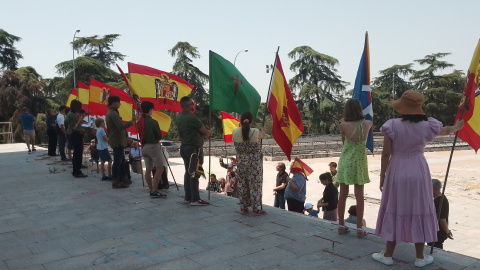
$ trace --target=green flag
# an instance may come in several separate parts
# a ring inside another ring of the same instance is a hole
[[[221,56],[211,51],[209,53],[209,87],[210,109],[213,110],[242,113],[249,110],[255,118],[260,104],[261,98],[259,94],[255,89],[238,70],[235,66]]]

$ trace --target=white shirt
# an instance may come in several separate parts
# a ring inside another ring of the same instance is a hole
[[[59,113],[57,116],[57,118],[56,118],[58,126],[61,128],[62,125],[64,125],[64,118],[65,118],[63,114]]]

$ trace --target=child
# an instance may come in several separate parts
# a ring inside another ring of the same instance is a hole
[[[345,222],[355,224],[357,224],[357,220],[356,205],[351,205],[348,211],[349,215],[349,216],[346,220],[345,218]],[[366,227],[366,222],[364,218],[362,221],[363,227]]]
[[[95,120],[95,124],[97,128],[96,136],[98,143],[97,148],[99,157],[101,161],[101,165],[100,167],[102,175],[102,181],[111,180],[112,178],[112,160],[110,154],[108,150],[108,138],[105,131],[105,123],[104,119],[98,118]],[[103,163],[108,162],[108,177],[105,173],[105,168]]]
[[[219,193],[224,194],[222,195],[227,195],[225,191],[225,188],[226,182],[225,178],[222,177],[218,179],[218,181],[220,185],[219,189]]]
[[[313,204],[311,203],[306,203],[304,207],[304,211],[302,212],[308,212],[308,216],[315,217],[319,218],[318,217],[318,213],[319,213],[318,209],[319,207],[317,203],[317,210],[313,210]]]
[[[92,161],[98,162],[99,158],[97,148],[96,140],[94,139],[92,139],[90,144],[88,148],[87,149],[90,153],[89,163],[90,162],[94,162]]]
[[[220,184],[218,180],[217,181],[216,176],[215,174],[211,174],[210,177],[210,181],[207,186],[206,190],[209,190],[218,193],[220,192]]]
[[[321,182],[325,187],[322,199],[318,201],[317,207],[321,207],[324,212],[323,219],[334,221],[338,220],[337,219],[338,189],[334,185],[332,176],[330,172],[327,172],[320,175],[319,178]]]

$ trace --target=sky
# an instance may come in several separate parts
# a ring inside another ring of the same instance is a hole
[[[292,61],[287,54],[296,47],[306,45],[321,53],[334,57],[340,62],[336,69],[343,80],[350,83],[349,90],[353,87],[364,44],[365,31],[369,32],[371,80],[379,75],[379,71],[397,64],[407,64],[433,53],[444,52],[452,54],[442,59],[454,65],[454,69],[467,70],[480,35],[480,26],[478,22],[480,4],[479,0],[449,1],[442,0],[366,1],[351,0],[337,1],[310,0],[298,1],[270,0],[253,0],[234,1],[222,0],[128,1],[124,0],[110,1],[97,0],[71,1],[50,0],[36,1],[36,0],[4,1],[1,6],[0,28],[23,39],[15,46],[24,55],[18,66],[32,66],[45,78],[59,77],[54,66],[73,57],[71,43],[76,30],[82,30],[76,36],[120,34],[120,38],[114,42],[113,50],[126,54],[125,60],[117,63],[127,72],[127,62],[145,65],[165,71],[170,72],[175,59],[167,53],[178,41],[185,41],[198,48],[201,58],[193,60],[193,64],[208,75],[208,54],[210,49],[233,63],[237,53],[236,66],[266,101],[271,73],[267,74],[265,66],[273,64],[278,45],[280,58],[287,80],[296,75],[289,68]],[[442,74],[454,71],[448,68]],[[414,69],[422,69],[417,64]]]

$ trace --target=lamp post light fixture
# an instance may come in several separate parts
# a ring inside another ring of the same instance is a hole
[[[246,50],[239,51],[236,55],[234,61],[234,67],[235,65],[237,56],[242,52],[248,52],[248,49],[244,49]]]
[[[269,64],[271,65],[266,65],[266,73],[269,73],[270,70],[273,70],[273,65]]]
[[[73,69],[73,78],[74,86],[75,90],[77,88],[76,83],[75,66],[74,60],[75,62],[74,47],[73,43],[75,40],[76,34],[80,32],[80,30],[76,30],[76,32],[74,33],[72,45],[73,59],[72,57]]]

